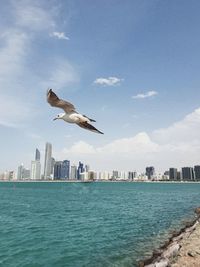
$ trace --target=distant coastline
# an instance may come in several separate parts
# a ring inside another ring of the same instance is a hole
[[[189,184],[200,183],[200,181],[176,181],[168,180],[170,181],[162,180],[158,181],[158,180],[153,181],[141,180],[134,181],[120,180],[98,180],[90,181],[72,180],[0,180],[0,183],[3,182],[23,183],[27,182],[28,183],[37,183],[35,182],[44,183],[102,183],[100,182],[105,183],[153,183],[176,184]]]

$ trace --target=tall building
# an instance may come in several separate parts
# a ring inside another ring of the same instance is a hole
[[[113,170],[112,175],[112,179],[115,179],[113,180],[120,178],[119,172],[117,170]]]
[[[85,172],[84,171],[84,164],[79,161],[79,165],[77,171],[77,179],[80,180],[81,180],[81,173]]]
[[[137,173],[135,170],[134,172],[130,171],[128,173],[128,179],[131,180],[135,180],[133,179],[137,177]]]
[[[182,170],[182,179],[185,181],[190,181],[194,180],[194,173],[193,168],[189,167],[183,167]]]
[[[52,156],[51,161],[51,175],[53,176],[54,171],[54,167],[55,163],[56,162],[54,158]]]
[[[30,179],[30,169],[24,168],[23,177],[23,179],[28,179],[26,180]]]
[[[200,181],[200,165],[196,165],[197,166],[194,166],[195,180]]]
[[[40,180],[41,178],[41,164],[39,160],[34,160],[36,161],[32,161],[31,164],[31,179],[34,180]]]
[[[87,163],[85,166],[85,172],[89,172],[90,168],[90,167]]]
[[[77,180],[77,166],[76,165],[72,165],[71,168],[70,179],[73,180]]]
[[[64,160],[62,163],[61,174],[61,178],[67,180],[70,178],[70,161],[68,160]]]
[[[155,172],[155,168],[152,166],[148,167],[146,167],[146,176],[147,176],[149,180],[153,178]]]
[[[17,178],[18,180],[22,180],[24,175],[24,167],[22,163],[18,168],[17,173]]]
[[[51,179],[52,169],[52,146],[51,144],[47,142],[45,148],[45,154],[44,169],[44,180],[46,180]]]
[[[36,147],[35,157],[35,161],[40,161],[40,152]]]
[[[175,168],[170,168],[169,171],[169,179],[172,180],[177,180],[178,178],[177,173],[177,169]]]
[[[54,165],[54,179],[56,180],[60,180],[61,178],[62,163],[62,161],[56,161]]]

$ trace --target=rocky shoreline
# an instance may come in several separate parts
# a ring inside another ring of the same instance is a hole
[[[138,267],[200,267],[200,207],[195,209],[196,216],[194,220],[188,223],[182,228],[178,231],[174,231],[169,239],[158,249],[154,250],[151,257],[141,261],[138,263]]]

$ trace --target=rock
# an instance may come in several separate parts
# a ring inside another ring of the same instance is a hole
[[[195,209],[195,213],[198,215],[200,215],[200,207],[199,207]]]
[[[138,267],[144,267],[145,266],[144,261],[139,261],[138,263]]]
[[[155,267],[167,267],[169,264],[169,260],[165,259],[161,260],[160,262],[156,263],[155,262]]]
[[[163,257],[165,258],[169,258],[173,257],[177,255],[181,246],[177,243],[175,243],[171,245],[167,250],[163,252]]]
[[[188,253],[187,254],[191,257],[195,257],[195,252],[193,251],[188,251]]]

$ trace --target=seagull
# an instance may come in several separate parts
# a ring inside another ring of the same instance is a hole
[[[60,99],[59,98],[53,91],[54,90],[50,89],[47,92],[47,101],[51,106],[56,107],[63,109],[65,113],[61,113],[56,116],[53,120],[61,119],[69,123],[75,123],[79,126],[83,128],[91,131],[97,133],[102,134],[104,133],[100,131],[90,124],[92,122],[96,122],[95,120],[91,119],[85,115],[83,115],[77,112],[76,109],[73,104],[64,100]]]

